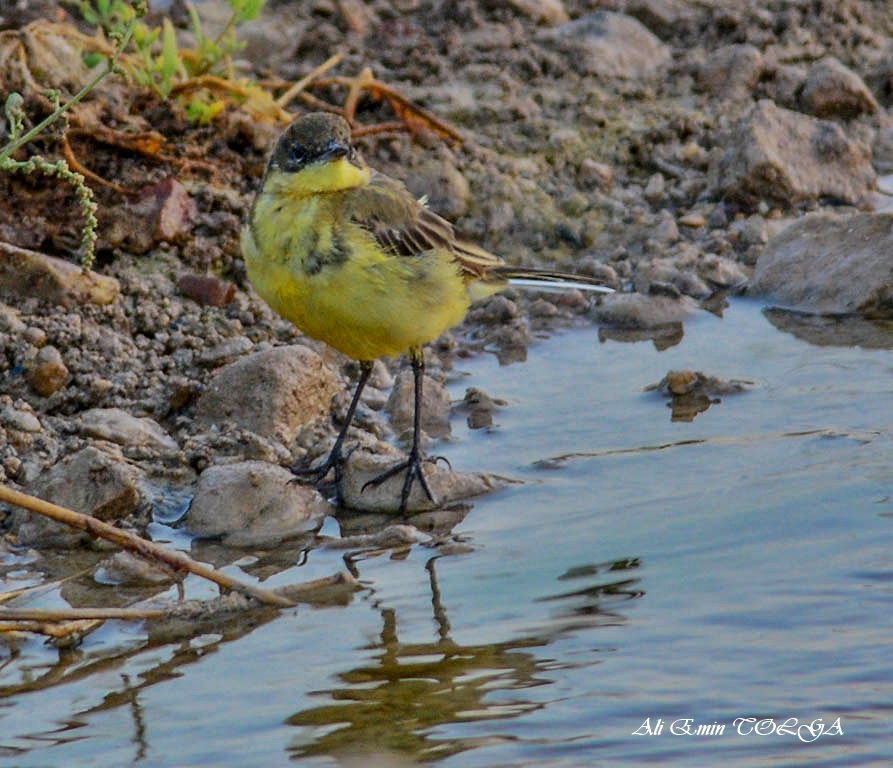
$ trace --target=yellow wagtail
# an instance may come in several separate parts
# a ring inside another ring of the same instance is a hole
[[[282,133],[273,150],[241,241],[248,276],[262,298],[279,314],[309,336],[322,341],[360,363],[360,377],[339,434],[324,464],[306,472],[318,483],[334,468],[336,492],[341,503],[342,445],[376,358],[408,354],[414,375],[415,395],[413,439],[408,458],[366,484],[367,488],[405,471],[399,510],[404,512],[415,478],[434,502],[422,470],[420,443],[420,410],[423,375],[423,345],[462,320],[472,302],[505,288],[510,283],[549,289],[579,288],[604,292],[611,290],[584,277],[511,266],[479,247],[456,236],[451,224],[427,208],[424,199],[416,200],[400,182],[367,167],[351,142],[348,122],[329,113],[313,113],[296,120]]]

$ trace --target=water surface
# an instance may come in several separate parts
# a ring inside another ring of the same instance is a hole
[[[232,627],[176,644],[148,645],[143,627],[111,622],[65,655],[30,640],[0,672],[0,751],[10,765],[280,765],[336,765],[359,752],[359,765],[396,759],[433,761],[445,768],[472,766],[717,765],[887,766],[893,751],[893,438],[893,359],[889,350],[814,344],[777,329],[755,303],[738,302],[720,319],[706,313],[687,325],[681,343],[659,352],[650,342],[600,341],[595,328],[564,332],[532,346],[526,363],[500,367],[492,355],[465,362],[451,387],[457,400],[472,385],[506,401],[491,430],[469,430],[457,416],[452,439],[439,447],[456,468],[486,469],[524,482],[475,501],[448,539],[404,553],[361,556],[353,563],[365,587],[346,607],[291,610],[256,627]],[[691,421],[674,421],[665,396],[643,389],[676,368],[757,381],[755,389],[723,397]],[[327,575],[344,567],[343,551],[314,550],[305,563],[269,577],[266,586]],[[736,718],[775,719],[773,734],[739,733]],[[821,720],[827,729],[839,720],[839,727],[814,739],[796,726]],[[37,690],[12,696],[25,677],[47,679]],[[338,523],[330,519],[323,532],[338,535]],[[205,587],[187,582],[193,596]]]

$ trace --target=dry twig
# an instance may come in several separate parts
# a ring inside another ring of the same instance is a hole
[[[0,501],[11,503],[74,528],[85,531],[91,535],[108,540],[136,554],[151,560],[160,562],[179,572],[189,572],[216,583],[221,588],[236,591],[254,598],[265,604],[280,607],[292,607],[294,602],[272,591],[243,582],[196,561],[179,551],[171,550],[91,517],[0,485]]]
[[[344,58],[344,54],[340,52],[335,54],[287,89],[275,102],[277,106],[283,109],[314,80],[341,62]]]

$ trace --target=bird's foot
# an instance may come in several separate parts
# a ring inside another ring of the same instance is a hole
[[[418,480],[426,496],[436,506],[438,503],[429,486],[423,471],[423,466],[426,461],[435,463],[441,459],[448,462],[444,457],[438,456],[425,459],[416,452],[411,452],[406,460],[402,461],[368,481],[361,487],[361,493],[370,487],[377,487],[389,479],[405,471],[404,481],[401,492],[399,513],[403,514],[406,510],[407,504],[411,494],[413,483]]]
[[[330,472],[334,469],[334,480],[333,485],[335,493],[335,499],[338,506],[343,506],[343,485],[342,470],[343,464],[347,457],[343,457],[340,450],[333,450],[321,465],[308,467],[292,467],[290,471],[296,476],[290,482],[306,485],[312,485],[318,489]]]
[[[315,485],[323,479],[332,468],[324,463],[319,467],[303,467],[295,466],[289,468],[294,477],[289,481],[294,484],[311,485]]]

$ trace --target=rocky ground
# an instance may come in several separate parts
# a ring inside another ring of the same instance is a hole
[[[720,312],[725,294],[748,289],[797,312],[868,318],[876,344],[889,346],[893,298],[893,217],[876,179],[893,169],[893,6],[867,0],[791,0],[772,3],[668,0],[411,0],[271,2],[260,19],[244,29],[243,65],[258,79],[296,80],[339,50],[345,54],[337,72],[354,76],[364,69],[462,132],[461,144],[426,131],[372,135],[359,139],[368,163],[402,179],[464,233],[513,263],[556,267],[598,277],[619,291],[595,303],[574,291],[559,297],[508,292],[472,309],[464,325],[436,340],[429,348],[424,430],[433,439],[448,432],[451,403],[442,384],[455,358],[494,348],[504,363],[522,359],[534,331],[570,324],[599,324],[603,334],[676,343],[683,320],[701,310]],[[97,93],[94,109],[110,127],[159,131],[169,152],[151,163],[109,139],[71,137],[82,161],[99,175],[137,189],[134,197],[98,184],[101,226],[96,273],[85,277],[71,261],[80,221],[68,189],[5,175],[0,184],[0,482],[72,508],[142,530],[152,514],[170,520],[196,495],[185,523],[196,533],[246,545],[311,531],[331,508],[314,491],[289,484],[288,467],[324,455],[345,410],[356,366],[276,318],[246,283],[237,234],[262,173],[265,151],[281,126],[233,111],[204,129],[190,129],[174,109],[131,90]],[[366,497],[355,490],[380,467],[408,426],[409,381],[395,360],[378,363],[357,420],[363,449],[352,456],[348,504],[378,511],[392,506],[396,489],[384,486]],[[37,547],[74,545],[84,538],[10,510],[6,513],[7,543]],[[70,22],[55,4],[21,4],[3,15],[0,54],[27,37],[23,23],[39,17]],[[430,467],[437,492],[446,500],[485,492],[497,481],[485,475],[456,475],[440,463]],[[387,103],[363,99],[357,121],[367,125],[395,119]],[[471,392],[465,405],[475,423],[484,427],[495,404],[483,393]],[[64,37],[33,26],[28,33],[46,57]],[[8,86],[20,88],[7,57],[0,57]],[[336,104],[347,92],[334,84],[323,95]],[[53,143],[39,142],[33,151],[53,152]]]

